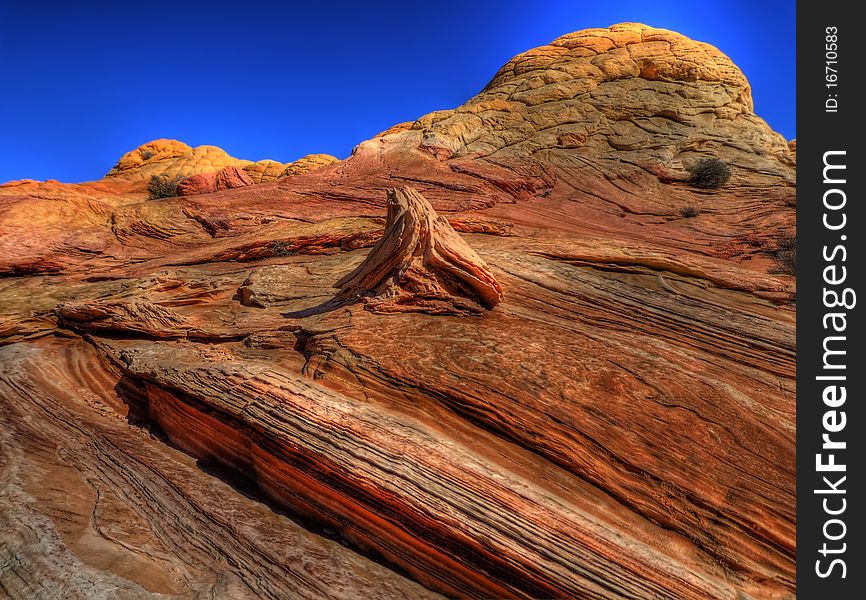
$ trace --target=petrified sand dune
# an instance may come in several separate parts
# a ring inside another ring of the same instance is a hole
[[[114,591],[123,597],[312,598],[535,598],[787,600],[795,595],[795,281],[781,259],[795,232],[795,149],[754,114],[747,79],[719,50],[672,32],[630,23],[568,34],[510,60],[479,94],[460,106],[393,127],[359,145],[344,162],[312,156],[293,171],[278,162],[242,164],[222,153],[160,140],[125,155],[107,179],[79,184],[21,181],[0,186],[0,563],[0,590],[14,598],[50,595],[85,599]],[[214,173],[225,167],[244,170],[254,185],[150,201],[144,187],[152,174]],[[721,159],[733,173],[724,186],[706,189],[690,184],[690,168],[709,157]]]
[[[205,145],[194,148],[176,140],[158,139],[144,144],[122,156],[111,170],[106,174],[106,178],[114,178],[132,181],[145,181],[154,176],[173,178],[186,178],[220,172],[232,169],[239,170],[254,183],[270,182],[282,177],[306,173],[340,161],[335,157],[325,154],[315,154],[307,155],[293,162],[283,163],[267,159],[255,162],[235,158],[216,146]]]

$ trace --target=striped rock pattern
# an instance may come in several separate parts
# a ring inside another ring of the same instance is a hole
[[[795,595],[795,280],[781,258],[795,232],[795,150],[755,115],[747,80],[719,50],[672,32],[629,23],[567,35],[510,60],[479,94],[461,106],[400,124],[358,145],[350,158],[272,180],[279,167],[224,163],[220,153],[156,141],[123,157],[107,179],[79,184],[21,181],[0,185],[0,590],[9,597],[346,598],[526,598],[790,600]],[[150,175],[215,171],[227,166],[245,169],[255,185],[150,201],[144,188]],[[733,176],[719,188],[690,185],[690,168],[709,156],[725,161]]]

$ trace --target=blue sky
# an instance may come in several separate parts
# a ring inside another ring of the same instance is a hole
[[[215,144],[239,158],[290,161],[308,153],[323,152],[345,157],[357,143],[398,122],[412,120],[432,110],[455,107],[480,90],[509,57],[569,32],[628,20],[675,30],[721,48],[745,73],[751,82],[757,113],[788,139],[795,137],[795,3],[791,1],[543,1],[340,2],[269,3],[84,1],[78,2],[0,2],[0,54],[4,68],[0,88],[0,181],[23,178],[81,181],[100,178],[123,153],[153,138],[177,138],[191,145]]]

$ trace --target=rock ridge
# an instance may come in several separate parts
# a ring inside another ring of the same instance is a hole
[[[149,179],[154,176],[170,178],[184,178],[218,172],[227,168],[235,168],[242,171],[254,183],[263,183],[290,176],[302,174],[339,162],[338,158],[325,154],[312,154],[302,157],[296,161],[284,163],[268,159],[257,161],[252,161],[234,158],[217,146],[204,145],[193,148],[180,141],[168,139],[158,139],[146,143],[123,155],[105,177],[136,181]]]

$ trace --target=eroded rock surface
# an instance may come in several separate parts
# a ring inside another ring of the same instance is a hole
[[[795,595],[795,279],[778,264],[780,242],[795,235],[794,149],[754,114],[747,80],[719,50],[672,32],[631,23],[573,33],[511,59],[480,94],[458,107],[398,125],[359,145],[349,159],[271,180],[279,165],[221,163],[221,154],[160,141],[124,156],[109,178],[82,184],[22,181],[0,186],[0,440],[2,590],[14,598],[49,593],[88,598],[114,588],[123,597],[378,597],[787,599]],[[149,202],[144,187],[151,174],[192,173],[231,167],[244,170],[255,185]],[[727,163],[733,177],[718,189],[698,189],[688,182],[690,165],[713,156]]]
[[[310,154],[302,157],[296,161],[285,164],[282,174],[284,176],[289,176],[298,175],[314,171],[320,168],[334,164],[340,161],[336,157],[326,154]]]
[[[499,303],[502,297],[502,288],[485,263],[453,229],[446,219],[438,216],[427,200],[412,187],[388,190],[387,214],[384,234],[362,264],[335,284],[341,291],[342,298],[363,300],[369,309],[379,312],[418,311],[434,314],[457,314],[478,313]]]
[[[340,161],[337,158],[326,154],[313,154],[305,156],[293,162],[282,163],[267,159],[254,162],[233,157],[217,146],[204,145],[193,148],[178,140],[160,139],[146,143],[123,155],[112,169],[107,173],[106,177],[132,181],[148,181],[154,176],[185,179],[234,169],[243,172],[241,176],[249,179],[251,183],[260,183],[272,181],[279,178],[309,172]],[[232,189],[228,187],[219,189]]]

